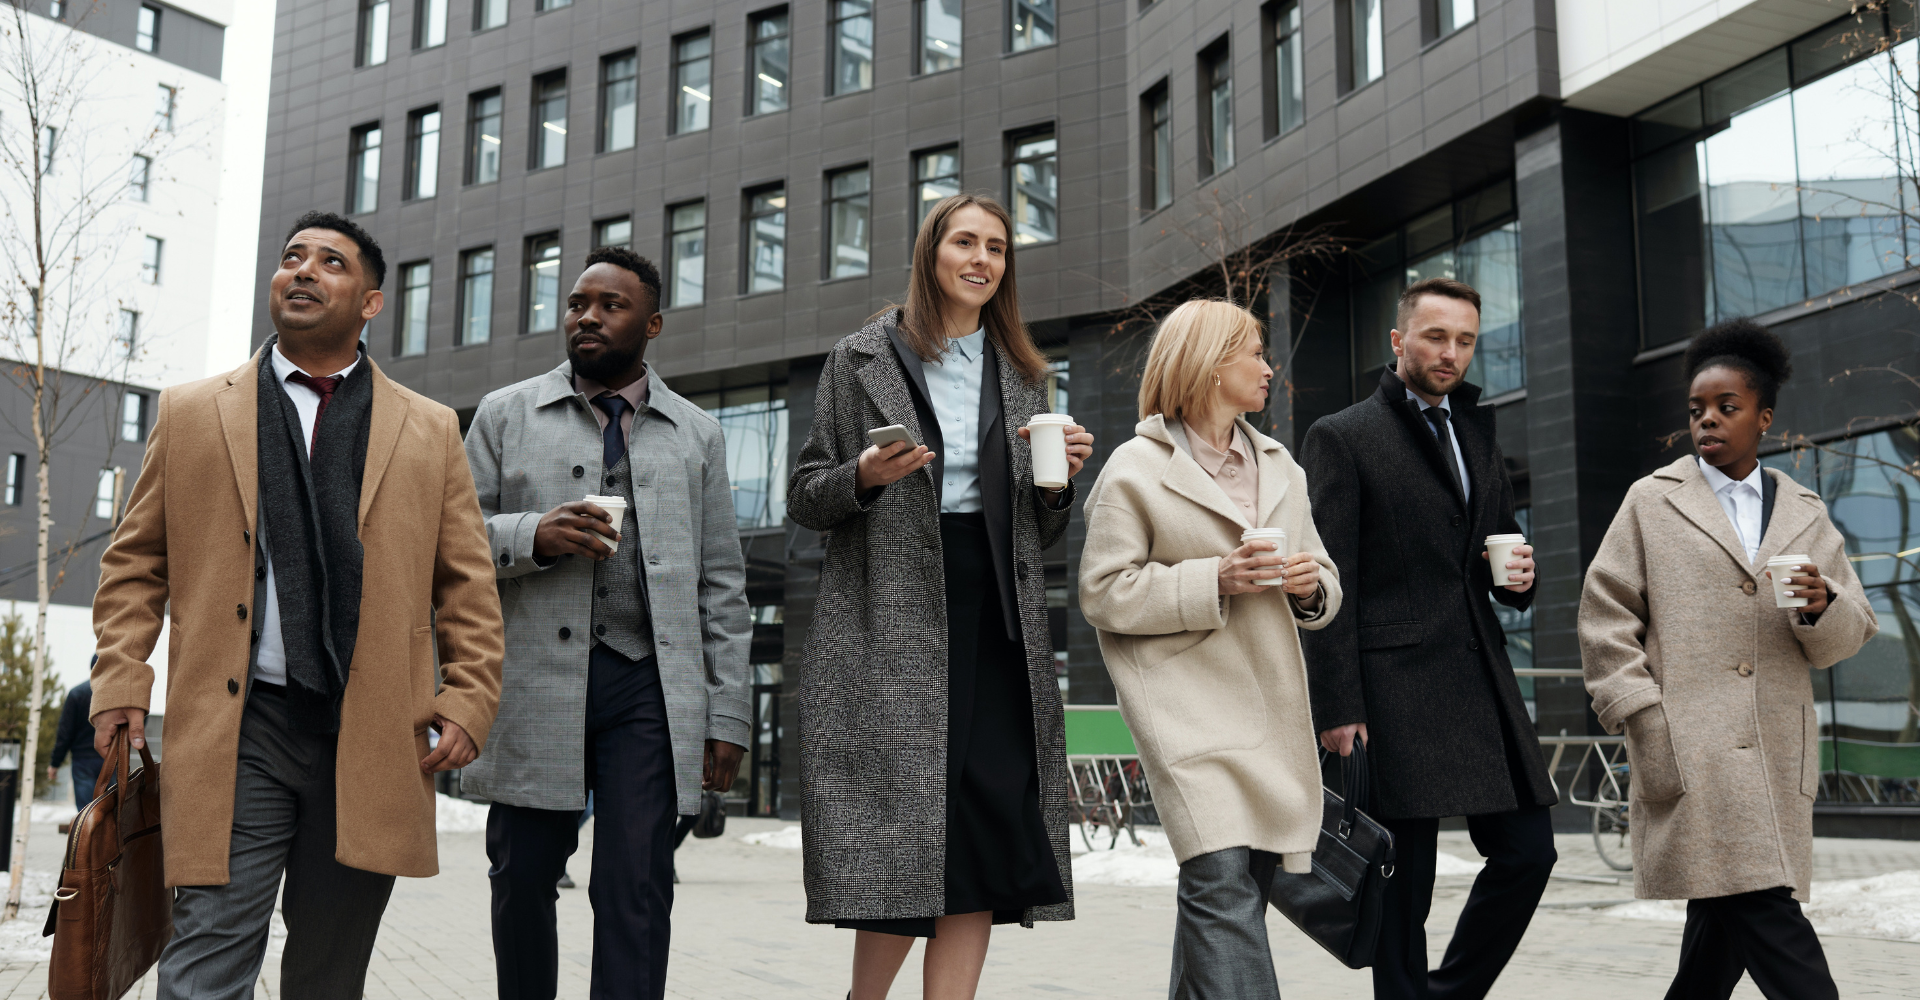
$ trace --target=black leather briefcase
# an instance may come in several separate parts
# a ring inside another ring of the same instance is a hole
[[[1361,969],[1372,965],[1380,930],[1384,891],[1394,874],[1395,852],[1392,834],[1364,812],[1368,804],[1369,787],[1365,748],[1357,738],[1350,756],[1341,758],[1344,796],[1323,788],[1323,815],[1321,832],[1309,875],[1276,871],[1270,898],[1274,906],[1287,916],[1295,925],[1349,968]]]

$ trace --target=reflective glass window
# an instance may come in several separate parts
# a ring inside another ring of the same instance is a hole
[[[675,114],[673,131],[677,134],[704,130],[710,125],[712,90],[711,81],[712,61],[711,57],[712,47],[710,33],[704,31],[675,40],[674,90]]]
[[[919,48],[920,52],[919,72],[925,74],[958,68],[961,63],[962,31],[962,0],[920,0],[916,5],[920,24]]]
[[[499,90],[493,90],[469,97],[467,184],[491,183],[499,179],[501,161],[503,102]]]
[[[468,251],[462,255],[461,270],[460,322],[456,330],[456,345],[487,343],[490,339],[493,292],[494,250],[490,247]]]
[[[1007,181],[1014,224],[1013,242],[1024,245],[1058,240],[1058,146],[1055,134],[1051,128],[1044,131],[1025,133],[1010,139]]]
[[[832,47],[832,71],[829,82],[830,94],[841,94],[870,89],[873,85],[874,30],[872,0],[832,0],[833,17],[830,43]]]
[[[667,280],[668,306],[679,307],[700,304],[704,298],[705,249],[706,237],[706,207],[704,201],[672,207],[669,211],[669,234]]]
[[[448,0],[416,0],[413,45],[415,49],[425,49],[445,44],[448,12]]]
[[[1276,94],[1277,133],[1284,133],[1297,127],[1304,122],[1304,59],[1300,4],[1297,0],[1282,5],[1274,16],[1275,37],[1273,66],[1275,77],[1273,84]]]
[[[371,212],[377,209],[382,131],[378,124],[359,127],[352,133],[349,188],[349,213]]]
[[[789,14],[784,9],[756,16],[751,26],[751,44],[749,93],[750,99],[748,114],[764,114],[786,109],[789,104]]]
[[[435,197],[437,190],[437,178],[439,166],[441,115],[437,107],[414,112],[409,116],[408,141],[408,160],[405,197],[411,199]]]
[[[960,149],[956,146],[917,153],[915,157],[915,233],[932,207],[945,198],[960,193]]]
[[[362,0],[359,15],[359,40],[357,66],[370,66],[382,64],[387,60],[388,39],[390,23],[390,0]]]
[[[637,91],[637,55],[630,51],[602,59],[601,95],[600,148],[602,152],[623,150],[633,147],[636,141]]]
[[[863,275],[869,272],[870,172],[865,166],[836,172],[828,178],[828,205],[829,233],[826,278],[836,278]]]
[[[744,292],[750,293],[780,290],[784,284],[784,255],[786,232],[786,194],[783,187],[752,193],[747,198],[745,223],[746,235],[745,246],[746,260]]]
[[[564,72],[549,73],[534,80],[532,91],[532,103],[533,119],[530,169],[543,169],[562,165],[565,161],[568,129],[568,94],[567,79]]]
[[[787,456],[789,447],[786,390],[785,385],[763,385],[696,395],[689,399],[710,413],[721,425],[727,448],[727,473],[734,500],[737,528],[744,529],[779,527],[784,521],[786,509]]]
[[[401,283],[400,310],[397,318],[395,354],[402,357],[419,355],[426,353],[431,291],[431,263],[423,261],[402,266],[400,270]]]
[[[561,248],[557,234],[530,238],[527,243],[526,270],[527,294],[526,332],[531,333],[558,330],[560,311],[560,272]]]
[[[1055,0],[1010,0],[1010,14],[1009,49],[1016,52],[1054,44],[1056,40]]]
[[[629,217],[623,216],[617,218],[602,220],[596,223],[594,229],[595,234],[594,247],[609,247],[613,246],[631,248],[632,240],[632,224]]]
[[[474,0],[474,30],[479,31],[500,27],[506,23],[508,12],[508,0]]]

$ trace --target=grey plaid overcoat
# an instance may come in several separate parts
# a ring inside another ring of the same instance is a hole
[[[584,752],[593,567],[589,560],[564,557],[544,569],[533,558],[533,535],[543,513],[594,492],[604,476],[602,434],[586,400],[572,387],[570,363],[542,375],[489,393],[480,403],[465,441],[498,579],[506,639],[499,715],[484,753],[462,772],[462,788],[510,805],[553,810],[581,810],[585,804]],[[713,417],[667,387],[649,367],[649,405],[636,415],[627,445],[658,661],[667,708],[679,813],[697,813],[706,739],[748,745],[751,623],[744,591],[744,560],[738,537],[721,428]]]
[[[944,914],[948,693],[944,576],[935,481],[929,470],[920,470],[886,488],[864,508],[856,495],[855,472],[869,429],[899,423],[925,442],[904,369],[889,333],[895,314],[889,314],[835,345],[821,372],[812,429],[789,478],[788,513],[795,522],[825,534],[825,551],[799,691],[804,867],[809,922],[930,917]],[[1001,421],[1010,468],[1013,556],[1021,566],[1015,588],[1031,686],[1041,810],[1068,902],[1026,910],[1022,923],[1073,918],[1063,713],[1051,650],[1040,554],[1066,531],[1071,504],[1051,510],[1032,484],[1030,451],[1016,432],[1032,414],[1047,411],[1044,385],[1026,385],[1001,353]]]

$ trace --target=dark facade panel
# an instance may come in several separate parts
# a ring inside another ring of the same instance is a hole
[[[151,55],[214,79],[221,79],[225,27],[156,0],[67,0],[65,5],[68,12],[62,20],[80,30],[131,49],[137,48],[139,10],[144,5],[158,10],[160,31]],[[31,0],[26,6],[35,13],[46,15],[49,9],[48,0]]]

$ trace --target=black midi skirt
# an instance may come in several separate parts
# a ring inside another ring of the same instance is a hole
[[[983,514],[940,514],[948,628],[948,751],[945,886],[945,914],[993,911],[995,924],[1019,921],[1027,908],[1066,902],[1066,894],[1040,810],[1031,689],[1023,640],[1008,635]],[[837,921],[835,926],[911,936],[933,937],[933,917],[900,919]]]

